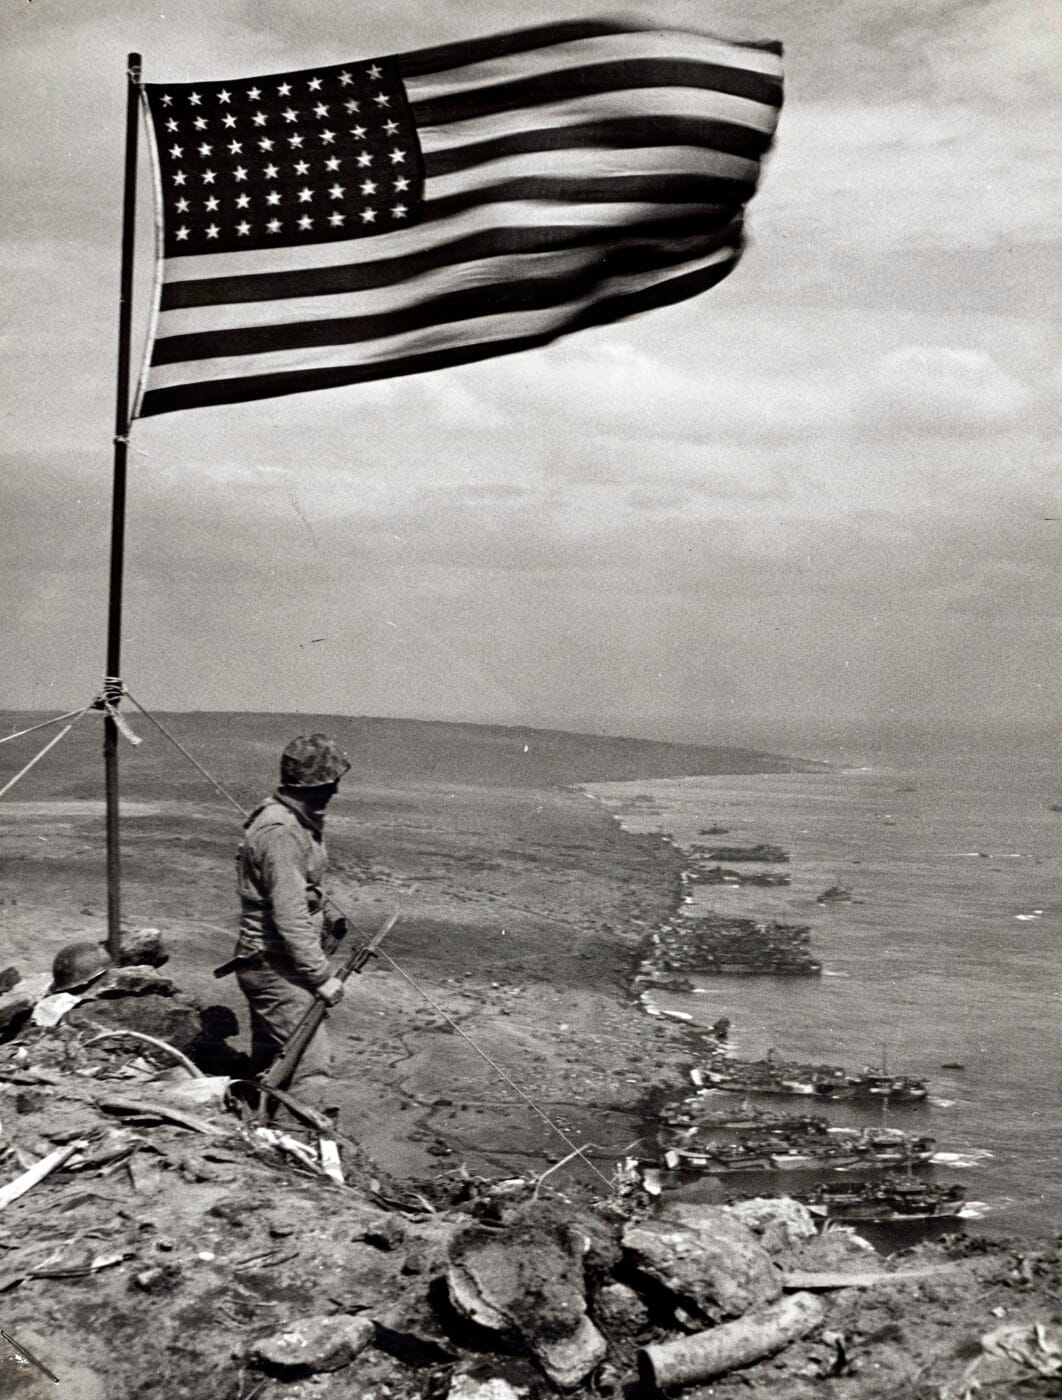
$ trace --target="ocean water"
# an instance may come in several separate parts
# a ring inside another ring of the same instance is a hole
[[[929,1103],[888,1109],[888,1125],[935,1135],[939,1152],[955,1157],[934,1167],[937,1180],[962,1181],[977,1209],[979,1231],[1041,1236],[1062,1230],[1062,814],[1049,810],[1062,796],[1053,754],[981,752],[974,756],[878,756],[873,763],[821,773],[705,777],[593,785],[588,788],[631,831],[664,831],[680,846],[713,839],[697,833],[712,823],[729,827],[732,844],[778,843],[790,853],[789,866],[742,866],[789,872],[792,884],[779,888],[699,886],[686,907],[811,924],[813,950],[825,966],[822,978],[701,977],[696,994],[653,993],[659,1007],[686,1012],[704,1026],[726,1013],[737,1057],[758,1059],[772,1046],[783,1056],[858,1068],[886,1060],[888,1069],[929,1079]],[[848,1104],[830,1111],[836,1122],[878,1122],[880,1109]],[[852,891],[853,903],[819,906],[816,896],[835,882]],[[807,1099],[760,1101],[805,1111]]]

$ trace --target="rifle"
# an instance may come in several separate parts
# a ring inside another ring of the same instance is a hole
[[[329,1009],[323,1001],[316,999],[303,1014],[284,1047],[267,1071],[259,1079],[265,1088],[280,1088],[289,1081],[305,1050]],[[352,950],[331,974],[343,983],[353,974],[359,973],[379,947],[400,916],[399,911],[395,911],[368,943]]]

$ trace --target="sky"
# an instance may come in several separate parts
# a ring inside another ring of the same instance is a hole
[[[161,416],[135,424],[131,441],[123,658],[124,680],[148,708],[330,712],[525,724],[708,742],[773,743],[846,731],[1042,729],[1057,721],[1062,515],[1056,466],[1062,180],[1058,179],[1062,10],[1021,0],[650,0],[625,14],[738,36],[784,40],[788,93],[776,145],[749,216],[752,244],[736,273],[706,296],[525,354],[373,385]],[[140,50],[147,81],[204,81],[351,60],[538,22],[618,12],[599,1],[254,0],[6,0],[0,19],[2,82],[4,468],[0,480],[3,707],[68,710],[96,694],[104,660],[126,52]],[[149,171],[142,161],[136,353],[141,351],[151,267]]]

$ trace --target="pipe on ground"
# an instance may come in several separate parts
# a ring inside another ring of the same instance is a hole
[[[662,1390],[699,1383],[772,1354],[805,1335],[821,1323],[825,1315],[824,1305],[813,1293],[800,1292],[784,1298],[764,1309],[700,1333],[644,1347],[636,1355],[642,1383]]]

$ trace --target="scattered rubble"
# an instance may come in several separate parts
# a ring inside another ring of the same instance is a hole
[[[602,1197],[564,1171],[492,1180],[453,1166],[429,1182],[395,1183],[340,1133],[255,1125],[230,1093],[230,1077],[210,1071],[209,1017],[177,990],[139,992],[139,981],[160,962],[120,963],[52,1025],[26,1017],[0,1050],[0,1279],[5,1329],[39,1356],[81,1399],[173,1400],[372,1396],[384,1400],[543,1400],[551,1394],[633,1396],[712,1382],[713,1397],[753,1392],[809,1400],[828,1378],[836,1400],[969,1400],[981,1388],[1047,1395],[1062,1373],[1061,1261],[1057,1245],[1033,1253],[955,1240],[884,1260],[850,1230],[826,1230],[796,1201],[758,1198],[727,1207],[653,1198],[621,1179]],[[189,1037],[178,1055],[153,1020],[101,1028],[103,1012],[177,1005]],[[0,1347],[0,1393],[28,1400],[38,1394],[26,1363]],[[27,1000],[30,1014],[47,996],[47,979]]]

